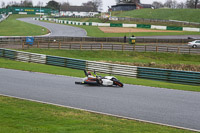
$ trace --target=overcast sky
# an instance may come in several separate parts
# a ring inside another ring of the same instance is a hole
[[[61,2],[68,2],[72,5],[81,5],[81,4],[86,2],[90,0],[56,0],[54,1]],[[107,11],[108,8],[106,7],[113,5],[117,4],[116,3],[115,0],[102,0],[103,2],[103,11]],[[163,3],[167,0],[141,0],[141,3],[146,4],[150,4],[154,1],[159,1]],[[40,1],[44,3],[45,6],[47,2],[51,0],[32,0],[33,4],[35,5]],[[0,7],[2,2],[3,1],[7,3],[11,1],[21,2],[21,0],[0,0]],[[180,2],[184,2],[187,0],[176,0],[176,1]]]

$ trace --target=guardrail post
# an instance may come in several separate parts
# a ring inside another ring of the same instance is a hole
[[[145,46],[145,53],[146,51],[146,44]]]
[[[191,54],[191,48],[189,48],[189,54]]]

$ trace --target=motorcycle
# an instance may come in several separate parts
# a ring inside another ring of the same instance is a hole
[[[98,76],[94,70],[95,77],[94,75],[93,77],[90,73],[89,75],[88,73],[85,69],[84,72],[86,76],[85,79],[84,77],[82,82],[75,82],[75,84],[84,84],[98,86],[117,86],[122,87],[124,86],[123,83],[121,83],[118,79],[113,76],[109,76],[101,77],[103,76]]]

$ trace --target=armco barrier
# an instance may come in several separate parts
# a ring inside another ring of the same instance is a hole
[[[6,58],[11,59],[16,59],[16,51],[10,50],[5,49],[3,52],[4,52],[4,55],[2,55]]]
[[[138,73],[137,77],[140,78],[150,79],[157,80],[172,82],[176,83],[185,84],[196,85],[200,85],[200,72],[181,71],[173,70],[164,69],[152,68],[138,67]]]
[[[82,60],[68,58],[53,56],[47,56],[46,60],[46,64],[51,65],[64,67],[76,69],[82,70],[86,69],[86,61]]]
[[[65,67],[82,70],[86,69],[91,71],[95,70],[97,72],[115,75],[118,75],[132,77],[142,78],[154,80],[158,80],[177,83],[181,84],[200,85],[200,72],[182,71],[164,69],[154,68],[140,67],[124,65],[116,64],[106,63],[91,61],[81,60],[68,58],[53,56],[47,56],[42,54],[38,54],[26,52],[4,49],[0,49],[0,56],[5,58],[12,59],[25,62],[31,62],[45,64],[57,66]]]
[[[0,57],[3,57],[4,49],[1,49],[0,47]]]
[[[86,69],[92,71],[96,70],[95,71],[97,72],[109,74],[114,75],[118,75],[132,77],[137,77],[137,67],[135,66],[122,65],[118,64],[105,63],[92,61],[87,61],[87,65]]]

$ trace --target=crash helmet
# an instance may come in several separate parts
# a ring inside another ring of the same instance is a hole
[[[89,70],[88,75],[92,75],[90,71]]]

